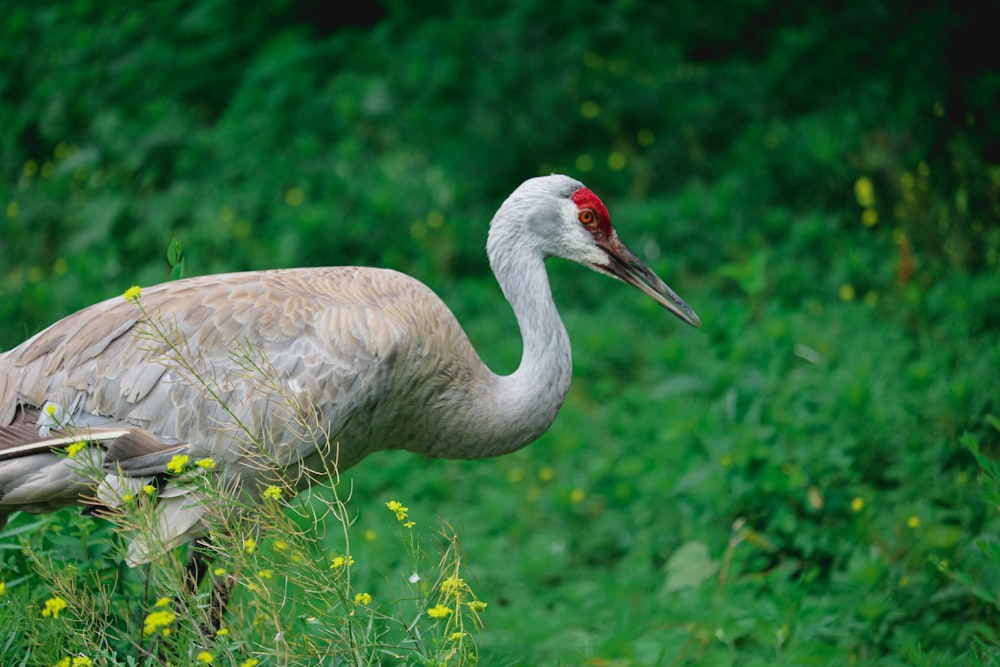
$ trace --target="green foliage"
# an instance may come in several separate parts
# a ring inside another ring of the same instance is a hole
[[[606,198],[622,237],[678,290],[705,321],[701,332],[682,330],[653,303],[574,267],[551,264],[553,287],[576,350],[574,387],[557,422],[535,446],[496,461],[442,462],[388,451],[351,470],[357,515],[352,550],[372,586],[406,565],[386,533],[381,498],[401,498],[447,518],[458,528],[487,610],[480,648],[483,664],[706,665],[985,665],[999,663],[1000,538],[996,481],[1000,310],[1000,179],[996,73],[976,52],[990,25],[984,10],[941,3],[695,3],[385,3],[385,16],[368,26],[326,25],[292,3],[164,2],[151,7],[83,0],[69,3],[9,3],[0,41],[0,347],[10,348],[57,317],[128,288],[192,274],[295,265],[372,263],[407,271],[433,286],[455,310],[490,367],[507,373],[518,364],[517,328],[489,274],[482,249],[489,215],[519,181],[556,170],[578,176]],[[16,516],[0,536],[3,627],[30,637],[48,596],[17,542],[27,538],[42,563],[57,553],[105,587],[119,624],[141,598],[136,577],[118,565],[109,528],[66,512],[43,518]]]

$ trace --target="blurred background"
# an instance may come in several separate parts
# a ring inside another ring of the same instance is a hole
[[[291,266],[359,264],[394,267],[425,281],[451,305],[485,361],[498,373],[516,369],[521,347],[514,321],[490,274],[483,249],[489,219],[505,196],[527,177],[558,171],[581,179],[607,202],[619,233],[703,318],[703,330],[690,330],[637,293],[573,266],[552,261],[553,290],[575,346],[574,386],[562,413],[547,436],[521,453],[489,462],[439,462],[396,453],[377,454],[350,473],[360,526],[396,497],[417,513],[450,521],[462,535],[478,595],[489,604],[480,643],[483,665],[988,664],[996,657],[1000,559],[995,481],[971,453],[997,454],[1000,353],[1000,66],[985,2],[783,2],[760,0],[589,3],[533,0],[476,3],[383,1],[344,13],[316,1],[6,2],[0,9],[0,350],[10,348],[60,317],[127,288],[171,279],[166,249],[174,237],[183,244],[185,275]],[[391,546],[373,538],[360,544],[374,587],[398,567]],[[0,560],[9,574],[24,568],[9,550]]]

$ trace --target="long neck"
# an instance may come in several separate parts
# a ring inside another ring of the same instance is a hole
[[[489,442],[484,442],[482,455],[498,455],[519,449],[539,437],[553,421],[568,391],[571,379],[572,363],[569,338],[553,301],[542,253],[526,246],[516,244],[514,239],[492,231],[489,249],[491,265],[503,292],[514,311],[523,341],[522,359],[517,370],[509,376],[490,375],[482,406],[487,413],[480,415],[491,425]]]

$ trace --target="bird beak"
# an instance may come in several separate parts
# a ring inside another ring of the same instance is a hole
[[[607,265],[592,265],[600,272],[613,277],[637,288],[652,298],[683,321],[696,328],[701,327],[701,320],[689,306],[627,247],[618,239],[616,234],[606,243],[601,245],[610,260]]]

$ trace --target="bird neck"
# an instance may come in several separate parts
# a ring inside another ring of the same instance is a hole
[[[497,455],[520,449],[540,436],[554,420],[568,392],[572,371],[570,340],[552,298],[543,253],[521,245],[491,238],[490,261],[497,279],[515,314],[521,333],[523,348],[521,363],[515,372],[506,376],[494,376],[490,416],[495,428],[490,454]]]

